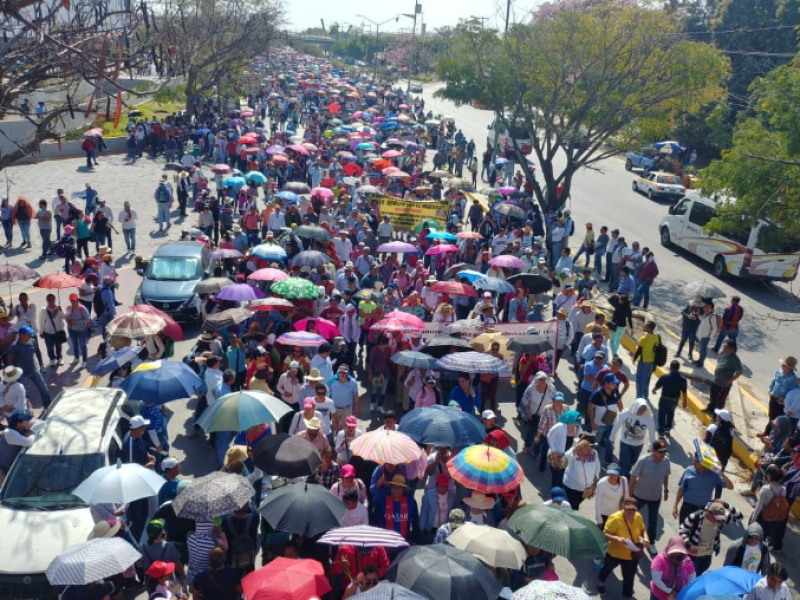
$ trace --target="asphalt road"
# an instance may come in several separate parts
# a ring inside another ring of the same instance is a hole
[[[710,265],[680,250],[662,248],[659,239],[659,225],[669,206],[668,201],[652,201],[630,189],[634,174],[625,171],[623,161],[617,157],[600,162],[597,169],[584,169],[578,172],[573,180],[571,196],[567,204],[576,222],[576,232],[572,239],[573,252],[578,250],[585,222],[592,222],[596,232],[603,225],[618,229],[628,242],[639,241],[642,247],[649,247],[655,254],[660,273],[651,290],[651,312],[658,317],[658,322],[680,334],[677,316],[690,299],[680,289],[687,283],[705,279],[721,287],[728,295],[740,295],[745,313],[739,338],[739,354],[745,366],[745,376],[739,380],[746,408],[741,410],[743,418],[764,413],[768,398],[766,391],[774,373],[779,369],[778,358],[798,354],[797,341],[800,331],[800,304],[789,294],[800,289],[797,282],[776,285],[735,279],[718,280],[712,273]],[[429,84],[424,86],[425,109],[454,117],[456,125],[469,138],[474,138],[479,154],[485,147],[488,126],[492,120],[491,111],[456,105],[432,95],[442,84]],[[713,375],[714,360],[707,362],[705,369],[697,369],[685,360],[684,371],[703,377]],[[718,312],[724,308],[726,299],[717,302]]]

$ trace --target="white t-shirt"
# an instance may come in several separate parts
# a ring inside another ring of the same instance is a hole
[[[343,519],[343,526],[346,527],[360,525],[368,525],[368,511],[366,507],[359,502],[355,506],[352,510],[347,510]]]
[[[125,230],[133,229],[136,227],[136,223],[138,216],[136,210],[132,209],[130,211],[130,216],[127,211],[123,209],[118,215],[118,220],[122,225],[122,229]]]
[[[762,548],[760,543],[753,546],[746,544],[742,560],[741,567],[750,572],[755,573],[759,573],[759,568],[762,558]]]

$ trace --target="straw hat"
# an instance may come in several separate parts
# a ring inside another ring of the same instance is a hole
[[[315,368],[310,370],[310,374],[306,376],[306,380],[312,382],[319,382],[324,379],[319,370]]]
[[[463,499],[464,503],[472,508],[487,510],[493,508],[494,504],[494,500],[479,492],[473,492],[472,495]]]

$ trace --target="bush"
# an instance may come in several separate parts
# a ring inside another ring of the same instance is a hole
[[[178,103],[186,103],[186,85],[175,85],[173,86],[167,86],[163,87],[156,92],[153,98],[154,101],[159,104]]]

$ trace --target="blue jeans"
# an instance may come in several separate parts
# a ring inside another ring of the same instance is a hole
[[[101,328],[101,336],[105,341],[106,337],[106,328],[108,324],[112,321],[115,315],[106,312],[100,315]]]
[[[62,228],[65,224],[64,220],[58,215],[54,214],[55,221],[56,225],[56,239],[60,239],[61,237],[61,232]]]
[[[7,244],[11,244],[13,237],[13,220],[10,219],[2,221],[3,228]]]
[[[613,425],[603,425],[601,424],[595,434],[595,441],[598,446],[603,443],[605,444],[605,449],[603,459],[604,463],[608,464],[613,462],[614,446],[613,442],[609,438]]]
[[[620,443],[619,458],[619,464],[622,476],[629,477],[631,469],[638,459],[641,453],[643,446],[635,446],[622,442]]]
[[[144,144],[144,140],[143,139],[141,140],[137,139],[137,142],[136,153],[138,157],[141,157],[143,153]]]
[[[736,340],[738,336],[739,331],[737,327],[737,329],[725,329],[721,330],[718,336],[713,348],[715,352],[719,352],[721,346],[725,339],[730,338]]]
[[[165,223],[167,228],[171,227],[169,202],[158,202],[158,219],[159,231],[162,231]]]
[[[42,252],[41,254],[43,257],[50,253],[51,249],[51,235],[52,229],[40,229],[40,235],[42,239]]]
[[[46,408],[51,404],[51,397],[46,384],[40,371],[35,371],[32,373],[27,373],[22,377],[25,379],[31,384],[36,387],[39,392],[42,402],[43,407]]]
[[[710,341],[710,337],[706,338],[698,339],[698,350],[700,355],[697,362],[697,366],[703,367],[704,362],[708,352],[708,348]]]
[[[683,349],[684,345],[688,342],[689,347],[689,351],[688,355],[690,360],[692,359],[692,355],[694,350],[695,342],[695,331],[689,329],[683,328],[681,332],[681,337],[676,355],[680,355]]]
[[[131,251],[135,251],[136,242],[135,235],[135,227],[130,229],[122,229],[123,235],[127,249]]]
[[[23,243],[30,244],[30,220],[19,220],[18,223],[21,231],[21,235]]]
[[[100,246],[106,245],[106,241],[107,237],[105,233],[99,233],[95,232],[95,239],[96,253],[99,253]]]
[[[578,251],[573,258],[573,263],[576,268],[578,265],[578,260],[582,255],[586,255],[585,266],[588,267],[591,261],[591,257],[589,253],[587,248],[583,245],[581,245]]]
[[[233,438],[233,432],[225,431],[216,432],[214,444],[215,457],[217,470],[223,468],[225,456]]]
[[[621,342],[621,340],[625,332],[625,327],[617,326],[617,329],[610,332],[611,337],[610,342],[611,350],[614,355],[617,355]]]
[[[636,376],[636,397],[647,399],[649,398],[649,383],[655,365],[654,362],[644,362],[640,359],[637,363]]]
[[[647,309],[649,305],[649,291],[653,281],[641,281],[636,290],[633,301],[633,305],[638,307],[641,302],[644,309]]]
[[[384,375],[384,382],[382,386],[377,387],[373,384],[371,388],[371,404],[377,404],[378,407],[383,406],[384,402],[389,379],[392,376],[388,373]],[[374,376],[378,375],[373,374]]]
[[[600,275],[602,275],[602,268],[604,252],[595,251],[594,258],[594,270]]]
[[[669,399],[662,396],[659,401],[658,408],[658,420],[657,431],[661,434],[670,432],[674,426],[674,417],[679,399]]]

